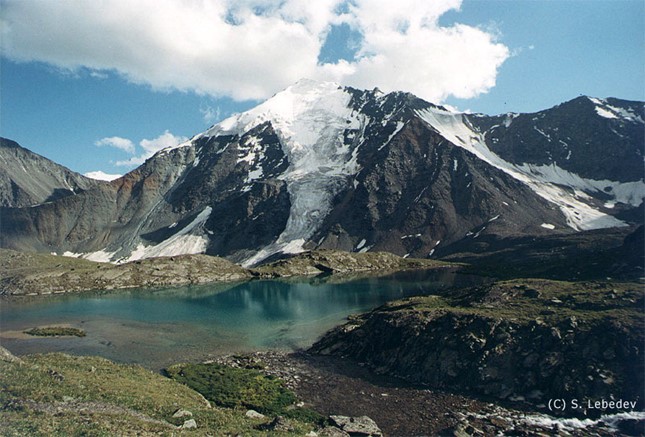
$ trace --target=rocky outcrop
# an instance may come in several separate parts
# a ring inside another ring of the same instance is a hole
[[[624,399],[632,401],[639,409],[643,404],[643,344],[645,339],[642,286],[637,284],[618,284],[591,282],[573,283],[536,280],[498,282],[488,286],[463,291],[450,297],[432,296],[413,298],[388,304],[370,313],[353,318],[346,324],[331,331],[312,347],[312,352],[344,356],[368,364],[379,371],[447,390],[467,391],[500,399],[525,401],[540,404],[552,399]]]
[[[251,272],[224,259],[203,255],[186,255],[171,257],[153,258],[119,265],[100,263],[79,259],[41,254],[29,254],[6,250],[0,250],[0,295],[45,295],[56,293],[148,287],[189,285],[214,282],[246,280],[254,276]]]
[[[350,253],[328,250],[307,252],[282,259],[255,269],[247,269],[222,258],[205,255],[185,255],[144,259],[122,264],[101,263],[78,258],[37,253],[24,253],[0,248],[0,295],[45,295],[81,291],[188,285],[267,278],[337,274],[344,280],[354,277],[349,275],[382,275],[404,270],[440,269],[461,266],[457,263],[448,263],[432,260],[407,259],[388,253]]]
[[[0,346],[0,361],[2,361],[12,363],[16,363],[20,364],[24,362],[19,358],[15,356],[10,352],[6,349],[4,347]]]
[[[351,436],[358,437],[382,437],[382,432],[375,422],[369,416],[352,417],[336,415],[331,415],[330,418],[332,422],[335,426]]]
[[[439,261],[424,259],[409,259],[400,257],[390,253],[384,252],[354,253],[330,250],[316,250],[288,257],[253,269],[260,277],[279,277],[302,276],[325,274],[346,274],[372,272],[386,273],[395,271],[453,267],[460,266],[456,263],[451,264]]]

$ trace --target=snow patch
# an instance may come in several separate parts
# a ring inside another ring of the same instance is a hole
[[[596,112],[599,116],[610,119],[618,119],[618,117],[613,113],[601,107],[598,106],[594,108]]]
[[[504,121],[504,125],[507,129],[512,124],[514,117],[515,119],[518,115],[519,114],[512,113],[508,113]]]
[[[463,148],[489,164],[503,171],[519,181],[525,184],[541,197],[558,206],[566,218],[568,226],[576,230],[587,230],[611,227],[626,226],[624,222],[602,212],[585,203],[560,185],[568,186],[567,181],[575,180],[575,188],[589,185],[585,183],[580,185],[579,177],[556,167],[555,165],[538,167],[530,165],[518,166],[504,160],[489,149],[485,143],[483,136],[472,128],[463,114],[453,114],[434,107],[416,111],[418,115],[433,129],[457,146]],[[644,196],[643,189],[645,185],[642,181],[624,183],[612,183],[614,195],[631,204],[640,204]],[[559,177],[555,178],[553,173],[557,173]],[[549,167],[553,170],[546,169],[542,167]],[[596,183],[590,183],[594,188]]]
[[[600,180],[586,179],[559,167],[555,164],[541,166],[530,164],[525,164],[519,167],[520,170],[531,175],[541,182],[566,186],[579,191],[578,195],[584,197],[586,193],[603,192],[613,197],[615,202],[627,204],[636,207],[640,205],[645,197],[645,184],[642,180],[631,182],[619,182],[607,180]]]
[[[637,114],[629,110],[623,108],[619,108],[608,104],[606,100],[591,97],[588,99],[596,105],[595,108],[596,113],[601,117],[609,119],[621,119],[633,122],[645,123],[643,119],[640,114]]]
[[[84,176],[92,179],[106,181],[111,181],[119,178],[123,176],[120,174],[109,174],[102,171],[91,171],[93,172],[88,172],[84,174]]]
[[[64,252],[61,256],[76,258],[80,258],[96,262],[111,262],[111,260],[116,253],[117,252],[108,252],[104,250],[94,252],[86,253],[75,253],[68,251]]]
[[[405,125],[405,123],[397,120],[397,124],[394,131],[393,132],[383,144],[378,148],[378,152],[379,151],[388,145],[392,139],[396,136]]]
[[[191,234],[191,232],[198,230],[208,219],[212,211],[212,207],[207,207],[191,222],[174,235],[158,244],[149,246],[145,246],[140,242],[136,248],[124,262],[128,262],[146,258],[165,256],[171,256],[185,254],[196,254],[205,252],[209,240],[205,236]]]
[[[542,223],[540,226],[543,228],[553,230],[555,229],[555,226],[552,224],[546,223]]]

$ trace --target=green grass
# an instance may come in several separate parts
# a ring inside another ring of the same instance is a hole
[[[285,386],[282,380],[270,376],[266,376],[256,369],[242,368],[234,368],[214,363],[207,364],[183,364],[172,366],[165,371],[169,377],[184,384],[193,389],[218,406],[232,408],[252,409],[266,415],[275,416],[280,415],[310,423],[321,424],[326,420],[323,416],[313,410],[294,406],[297,400],[295,394]]]
[[[54,336],[68,336],[85,337],[86,335],[85,331],[77,328],[69,327],[42,327],[38,328],[34,328],[24,331],[24,333],[33,336],[43,336],[47,337]]]
[[[595,320],[612,319],[632,326],[643,327],[643,311],[644,303],[643,285],[634,283],[589,281],[581,282],[571,282],[536,279],[517,279],[504,281],[475,288],[455,290],[442,296],[428,296],[414,297],[387,304],[379,310],[390,312],[401,311],[430,312],[443,311],[464,314],[470,314],[493,318],[529,322],[539,318],[553,324],[573,316],[580,320]]]
[[[267,435],[255,428],[262,420],[246,418],[245,411],[209,405],[202,395],[183,384],[138,366],[117,364],[99,357],[74,357],[62,354],[47,354],[22,357],[23,363],[0,361],[0,436],[52,436],[177,435],[181,434],[202,435]],[[196,430],[178,431],[176,427],[188,418],[172,418],[173,413],[180,408],[191,412],[198,425]],[[291,420],[295,431],[291,435],[303,435],[312,430],[313,426],[298,420]]]

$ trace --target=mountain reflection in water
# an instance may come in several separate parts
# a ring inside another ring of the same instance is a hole
[[[116,361],[137,363],[152,368],[159,368],[180,361],[203,359],[213,355],[269,349],[293,350],[307,347],[330,328],[343,322],[348,315],[367,311],[389,301],[413,295],[441,293],[453,286],[464,286],[482,282],[480,278],[457,274],[450,270],[403,272],[387,276],[355,278],[334,276],[283,280],[257,280],[247,282],[153,290],[135,290],[50,297],[4,302],[0,309],[0,338],[4,347],[17,354],[59,351],[79,355],[99,355]],[[87,337],[41,338],[24,336],[21,331],[35,326],[68,324],[85,330]]]

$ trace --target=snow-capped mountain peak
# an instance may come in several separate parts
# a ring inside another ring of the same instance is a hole
[[[248,111],[234,115],[178,146],[162,150],[124,178],[66,198],[64,206],[52,201],[29,209],[3,212],[3,231],[0,241],[5,247],[52,248],[60,253],[100,254],[111,260],[202,251],[252,265],[277,253],[298,252],[312,247],[359,251],[380,250],[416,257],[432,256],[459,242],[475,240],[481,236],[538,235],[617,226],[642,221],[642,201],[644,197],[642,102],[581,97],[538,113],[491,116],[461,113],[426,102],[406,92],[383,93],[342,87],[335,83],[301,80]],[[50,227],[61,232],[48,235]]]
[[[320,82],[304,79],[276,94],[265,102],[246,112],[229,117],[206,132],[205,136],[235,135],[239,136],[265,123],[270,123],[280,141],[283,151],[289,162],[289,167],[279,178],[286,181],[291,201],[291,211],[284,231],[272,246],[264,249],[246,263],[251,264],[281,250],[300,251],[304,242],[316,231],[330,210],[333,197],[343,184],[345,177],[355,173],[358,169],[355,157],[356,143],[346,141],[345,131],[358,130],[361,125],[361,116],[350,107],[352,95],[334,82]],[[239,156],[238,161],[251,161],[248,156]]]
[[[294,144],[307,145],[315,142],[316,124],[328,122],[335,122],[348,119],[352,111],[347,107],[352,96],[336,83],[330,82],[320,82],[308,79],[303,79],[279,92],[264,102],[248,111],[234,115],[215,125],[204,134],[205,136],[226,135],[239,135],[267,121],[272,123],[274,127],[282,133],[285,139],[291,139]]]

